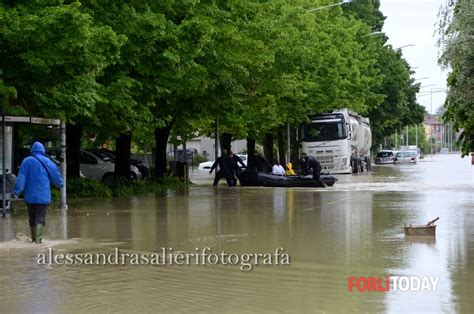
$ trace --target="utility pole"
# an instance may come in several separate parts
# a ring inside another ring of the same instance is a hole
[[[441,126],[441,148],[444,148],[445,136],[445,126],[443,123]]]
[[[66,210],[68,209],[67,200],[67,187],[66,189],[67,184],[66,171],[67,171],[66,140],[66,129],[65,122],[61,121],[60,124],[60,133],[61,131],[60,140],[60,166],[61,174],[63,181],[63,186],[61,189],[61,209]]]
[[[216,161],[219,156],[219,118],[220,117],[216,116],[215,127],[215,159]]]
[[[406,126],[406,146],[410,145],[409,144],[409,139],[408,126]]]
[[[5,133],[6,129],[5,122],[5,113],[4,115],[3,105],[1,106],[2,126],[2,207],[3,211],[2,212],[2,217],[5,218],[6,216],[6,163],[6,153],[5,151],[6,147],[5,143],[6,139]]]
[[[287,163],[291,162],[291,150],[290,135],[290,124],[288,121],[287,126]]]
[[[396,130],[395,139],[395,149],[398,149],[398,130]]]
[[[450,150],[448,151],[452,152],[452,141],[453,137],[452,128],[452,124],[453,123],[449,122],[449,126],[450,134],[449,138],[450,144]]]
[[[415,126],[415,144],[418,149],[418,136],[417,123]]]

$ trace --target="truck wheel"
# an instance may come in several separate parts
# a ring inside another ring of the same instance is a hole
[[[353,173],[357,173],[359,172],[358,159],[354,158],[355,159],[351,159],[352,174]]]

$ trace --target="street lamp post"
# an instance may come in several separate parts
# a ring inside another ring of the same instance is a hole
[[[395,48],[395,50],[399,50],[403,48],[408,47],[415,46],[415,44],[408,44]]]
[[[342,1],[334,4],[328,5],[321,7],[310,9],[306,11],[309,12],[321,10],[327,8],[333,7],[335,6],[339,6],[347,3],[351,3],[353,1],[351,0],[344,0]]]
[[[409,139],[408,124],[406,127],[406,144],[408,147],[409,143]]]
[[[417,129],[418,124],[416,124],[415,127],[415,144],[417,148],[418,146],[418,127]]]
[[[395,148],[397,151],[398,147],[398,131],[396,128],[395,133]]]
[[[373,32],[372,32],[368,34],[360,36],[361,37],[366,37],[376,35],[385,34],[381,31],[375,31]]]
[[[5,160],[6,158],[6,153],[5,151],[6,147],[5,143],[6,139],[5,132],[6,129],[5,124],[5,114],[2,106],[0,109],[1,110],[2,122],[2,175],[2,217],[5,218],[6,216],[6,164]]]
[[[425,85],[420,87],[420,89],[429,87],[436,86],[436,84],[428,84],[430,85]]]
[[[291,162],[291,152],[290,141],[291,141],[290,137],[291,133],[290,126],[290,122],[287,122],[287,154],[287,158],[286,162],[288,163]]]
[[[219,129],[219,117],[217,114],[215,122],[215,145],[214,149],[215,159],[216,161],[219,156],[219,144],[220,140],[219,139],[219,134],[220,130]]]
[[[418,81],[422,80],[429,79],[429,77],[420,77],[422,78],[418,78],[414,79],[414,81]]]

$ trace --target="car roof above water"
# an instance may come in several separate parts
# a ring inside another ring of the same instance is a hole
[[[395,155],[400,156],[406,156],[404,157],[411,156],[415,156],[415,152],[411,151],[401,151],[399,152]]]

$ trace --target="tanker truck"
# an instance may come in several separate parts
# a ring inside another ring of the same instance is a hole
[[[372,137],[369,119],[347,109],[334,110],[333,112],[310,116],[309,123],[301,128],[302,152],[307,154],[316,158],[321,164],[323,172],[334,174],[344,174],[357,173],[371,170],[371,161],[370,150],[372,141]]]

